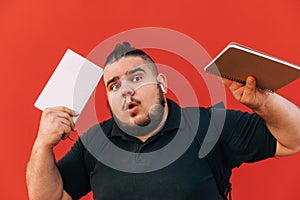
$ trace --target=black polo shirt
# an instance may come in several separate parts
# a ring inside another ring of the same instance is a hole
[[[164,155],[158,155],[156,159],[150,160],[145,159],[147,153],[151,153],[159,150],[171,143],[179,132],[187,135],[187,137],[194,137],[190,133],[192,129],[189,124],[190,119],[184,114],[185,110],[181,108],[176,104],[168,99],[169,111],[166,123],[162,130],[144,142],[142,142],[136,138],[125,133],[119,129],[112,119],[95,126],[88,130],[75,144],[65,157],[60,160],[57,165],[62,177],[64,184],[64,189],[71,195],[73,199],[78,199],[92,190],[94,195],[94,199],[128,199],[133,200],[168,199],[172,200],[181,199],[195,199],[214,200],[223,199],[222,195],[219,194],[215,178],[210,166],[205,158],[199,158],[200,143],[194,138],[192,138],[191,143],[177,160],[155,170],[146,170],[142,173],[134,168],[159,161]],[[275,151],[276,141],[268,131],[260,118],[255,115],[234,111],[228,111],[226,114],[226,121],[220,139],[217,145],[224,145],[224,160],[226,160],[226,166],[232,168],[238,166],[243,162],[252,162],[274,156]],[[135,154],[131,157],[125,153],[121,158],[112,154],[111,162],[104,162],[102,158],[110,155],[111,150],[107,150],[108,144],[112,144],[126,152],[131,152]],[[125,170],[112,166],[120,160],[123,160],[125,164]],[[210,110],[201,108],[193,108],[196,109],[201,109],[209,114]],[[204,134],[200,133],[201,127],[199,127],[197,134]],[[107,137],[107,141],[103,140],[103,135]],[[131,167],[134,169],[125,171]],[[207,116],[201,116],[200,119]]]

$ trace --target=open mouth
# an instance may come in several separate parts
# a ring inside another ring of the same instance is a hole
[[[137,108],[138,104],[136,102],[132,101],[128,103],[126,107],[128,109],[126,109],[128,113],[129,113],[131,117],[134,117],[137,113]]]
[[[127,107],[129,109],[127,110],[131,110],[138,105],[135,104],[137,103],[132,102],[130,102]]]
[[[125,111],[129,112],[130,115],[134,115],[137,114],[138,110],[138,106],[142,103],[140,101],[132,98],[133,99],[124,99],[124,104],[123,102],[122,110]]]
[[[135,105],[131,104],[131,106],[130,104],[128,108],[131,109],[135,107]]]

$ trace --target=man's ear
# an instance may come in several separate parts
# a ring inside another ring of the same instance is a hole
[[[161,73],[160,72],[157,76],[157,79],[158,83],[162,89],[163,93],[166,93],[167,89],[167,79],[165,75]]]

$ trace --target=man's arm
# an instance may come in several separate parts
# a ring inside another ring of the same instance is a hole
[[[75,126],[71,117],[78,115],[71,110],[64,107],[55,107],[57,108],[45,109],[42,115],[40,126],[36,141],[34,143],[30,159],[28,163],[27,168],[26,176],[29,198],[33,200],[38,199],[38,200],[45,199],[62,199],[66,200],[71,198],[63,189],[63,184],[61,176],[57,168],[53,152],[53,148],[62,140],[66,139],[68,137],[71,130],[75,130]]]
[[[223,79],[224,84],[230,89],[234,97],[241,103],[252,109],[256,113],[263,118],[268,128],[275,138],[277,139],[276,156],[282,156],[291,155],[298,152],[300,149],[300,111],[299,107],[294,104],[286,99],[277,94],[273,93],[266,92],[256,88],[256,81],[254,77],[249,76],[246,81],[245,85],[225,79]]]

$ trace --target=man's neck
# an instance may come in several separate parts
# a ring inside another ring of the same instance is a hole
[[[147,139],[156,134],[163,128],[166,122],[168,116],[169,110],[168,105],[166,102],[164,109],[164,113],[161,121],[155,129],[150,132],[146,135],[142,136],[136,136],[136,138],[137,138],[143,142],[145,142]]]

